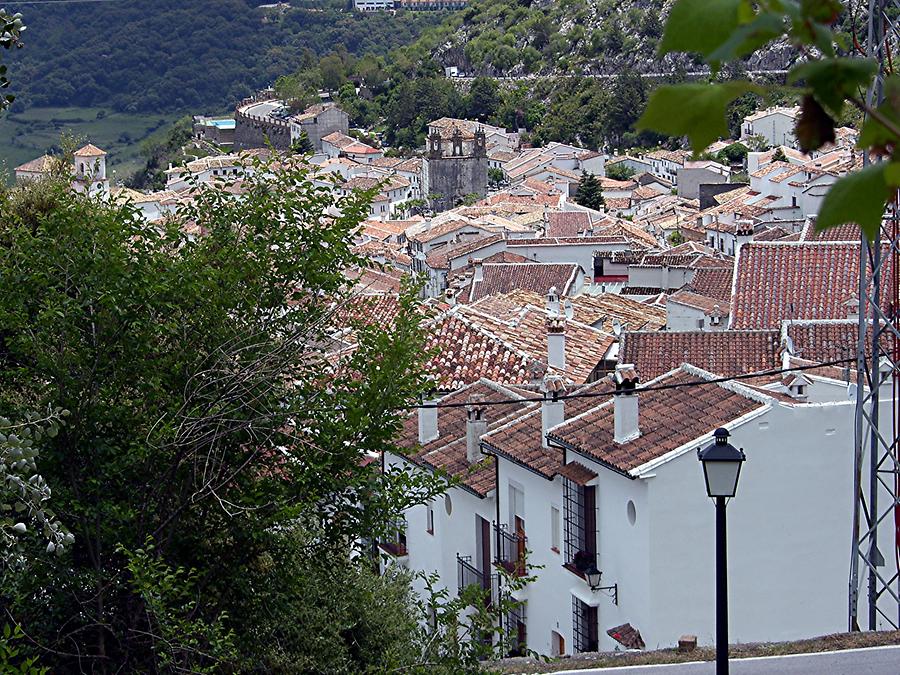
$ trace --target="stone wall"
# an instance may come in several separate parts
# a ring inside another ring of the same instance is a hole
[[[428,178],[427,182],[429,193],[441,196],[431,201],[431,207],[436,211],[444,211],[456,207],[466,195],[473,193],[483,197],[486,193],[488,181],[487,177],[488,161],[486,157],[431,157],[427,163]]]
[[[267,147],[269,143],[279,151],[288,151],[291,146],[291,132],[290,125],[284,121],[243,114],[237,109],[235,115],[234,149],[238,150]]]

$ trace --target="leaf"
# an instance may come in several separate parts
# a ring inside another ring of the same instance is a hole
[[[823,201],[816,223],[816,230],[825,230],[846,223],[857,223],[870,241],[873,239],[881,224],[885,203],[891,192],[885,178],[885,164],[878,164],[847,175],[841,178],[830,188]]]
[[[721,62],[733,60],[750,54],[784,33],[785,27],[783,15],[767,12],[757,16],[750,22],[740,26],[720,45],[707,56],[709,62]]]
[[[727,136],[726,108],[731,102],[748,91],[758,91],[759,87],[747,81],[734,81],[718,84],[698,84],[664,85],[653,91],[643,114],[634,127],[639,130],[650,129],[673,136],[687,136],[695,153],[701,152],[718,138]]]
[[[739,26],[739,12],[742,4],[742,0],[677,0],[669,15],[659,49],[661,55],[675,51],[696,52],[705,56],[713,52],[723,44]]]
[[[845,99],[859,95],[858,88],[867,88],[877,70],[877,63],[871,59],[841,58],[831,58],[808,61],[793,67],[788,76],[788,84],[804,81],[818,101],[829,108],[836,115],[840,115]]]
[[[836,123],[814,97],[805,94],[801,103],[801,111],[795,127],[795,133],[801,150],[806,153],[819,148],[827,143],[833,143],[835,139],[834,127]]]

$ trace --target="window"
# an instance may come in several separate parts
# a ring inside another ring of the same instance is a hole
[[[592,486],[583,486],[565,478],[564,506],[565,522],[565,567],[580,575],[593,564],[597,563],[596,496],[596,488]]]
[[[599,647],[598,618],[598,611],[596,607],[591,607],[573,596],[572,600],[573,616],[573,639],[575,652],[591,652],[598,651]]]
[[[551,506],[550,511],[550,517],[551,521],[550,525],[551,539],[551,549],[557,553],[560,553],[560,510],[555,506]]]
[[[703,319],[698,319],[697,321],[697,325],[698,329],[703,329],[705,325],[705,320]]]
[[[507,656],[524,656],[527,645],[526,612],[526,602],[517,603],[506,615],[505,628],[505,638],[509,647]]]
[[[434,534],[434,511],[433,506],[430,502],[427,506],[426,525],[426,529],[429,534]]]

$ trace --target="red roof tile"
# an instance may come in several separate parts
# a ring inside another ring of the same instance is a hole
[[[472,281],[467,299],[471,302],[486,296],[504,293],[517,289],[531,290],[544,295],[554,286],[561,295],[571,294],[576,278],[584,272],[579,265],[548,263],[493,264],[485,263],[483,267],[483,279],[479,282]]]
[[[695,331],[681,332],[665,331],[643,332],[627,332],[623,335],[619,357],[619,362],[633,364],[644,379],[654,378],[687,363],[724,376],[762,371],[779,367],[780,336],[777,330]]]
[[[736,391],[737,388],[711,384],[703,386],[685,386],[639,393],[639,418],[640,436],[625,443],[617,443],[614,439],[614,406],[611,398],[589,411],[553,429],[548,435],[552,440],[615,470],[627,474],[640,466],[699,438],[717,428],[765,405],[760,401]],[[658,384],[674,385],[691,383],[703,378],[684,368],[658,380]]]
[[[732,328],[767,328],[779,326],[783,319],[846,319],[846,309],[842,303],[857,291],[859,280],[859,245],[846,243],[781,242],[752,242],[741,249],[736,272],[735,293],[732,302]],[[882,282],[888,286],[886,277]]]

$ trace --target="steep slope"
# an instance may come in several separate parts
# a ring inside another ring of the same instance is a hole
[[[423,28],[437,24],[444,17],[439,13],[363,14],[347,10],[345,0],[295,0],[296,7],[286,11],[262,10],[246,0],[118,0],[110,2],[32,5],[21,8],[28,26],[25,48],[14,54],[11,64],[20,106],[74,105],[83,106],[107,106],[124,111],[156,112],[226,107],[258,87],[268,85],[280,75],[315,62],[316,57],[337,49],[353,54],[380,53],[415,40]]]

